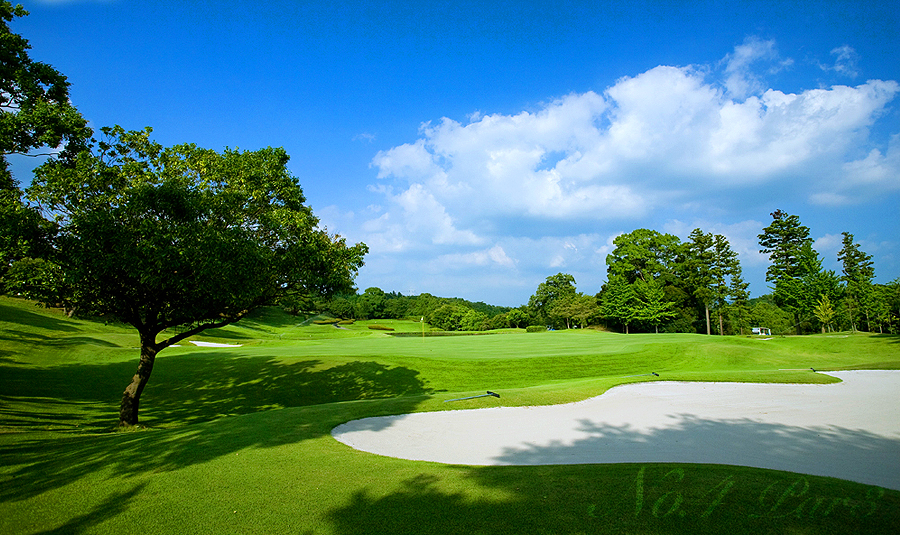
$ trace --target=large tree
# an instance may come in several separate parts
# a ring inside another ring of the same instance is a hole
[[[82,313],[111,316],[134,326],[140,336],[140,358],[137,371],[123,393],[119,413],[120,425],[137,425],[140,397],[150,377],[158,353],[166,347],[208,329],[236,322],[257,307],[273,304],[286,295],[314,295],[353,290],[353,279],[368,249],[363,243],[348,247],[341,237],[328,234],[307,206],[299,184],[286,168],[289,157],[282,148],[267,148],[252,152],[227,149],[221,153],[187,144],[164,148],[150,139],[150,129],[129,132],[119,127],[103,129],[104,139],[78,154],[72,162],[50,161],[38,168],[28,195],[56,219],[59,226],[58,257],[68,302]]]
[[[630,324],[641,317],[640,303],[634,283],[630,283],[623,275],[610,274],[598,297],[600,304],[600,314],[609,320],[624,325],[626,335],[630,332]]]
[[[717,270],[715,259],[715,244],[713,235],[696,227],[689,236],[689,240],[685,245],[685,257],[683,265],[683,270],[692,293],[703,306],[707,336],[711,334],[710,307],[716,299],[717,282],[723,274]]]
[[[643,322],[654,326],[655,333],[659,333],[659,325],[664,321],[673,318],[676,314],[673,310],[674,306],[673,302],[667,300],[662,285],[654,280],[647,281],[639,280],[634,283],[635,290],[636,302],[635,314],[636,319]]]
[[[811,242],[805,242],[797,257],[797,268],[793,277],[782,279],[776,286],[773,296],[777,304],[795,315],[795,330],[800,334],[802,324],[815,316],[814,311],[823,295],[832,301],[836,301],[842,294],[838,278],[834,271],[824,269],[822,261],[818,254],[812,247]]]
[[[38,273],[44,273],[41,261],[49,252],[49,238],[53,227],[32,207],[23,202],[21,191],[10,171],[7,156],[14,154],[37,156],[33,151],[43,147],[59,158],[69,157],[84,146],[84,140],[91,136],[86,121],[70,103],[66,78],[51,66],[34,60],[28,54],[30,46],[26,39],[10,30],[9,23],[16,18],[28,15],[25,10],[6,1],[0,1],[0,282],[0,286],[14,286],[18,292],[26,291]],[[15,271],[15,277],[8,277],[8,272],[18,262],[23,262]]]
[[[629,233],[618,235],[613,242],[615,247],[611,254],[607,256],[608,274],[623,277],[630,283],[640,280],[646,281],[661,279],[665,280],[674,276],[675,267],[680,249],[680,240],[676,236],[647,229],[637,229]]]
[[[809,236],[810,231],[808,227],[801,225],[799,217],[795,215],[790,215],[779,209],[771,214],[773,220],[771,224],[763,229],[762,233],[758,235],[760,247],[760,253],[767,254],[771,263],[766,272],[766,281],[777,285],[780,281],[799,276],[801,268],[799,262],[800,253],[805,244],[811,244],[812,240]]]
[[[872,260],[872,256],[860,250],[859,244],[854,242],[854,236],[848,232],[843,232],[842,247],[838,254],[838,259],[842,264],[842,275],[841,279],[845,284],[845,305],[848,310],[852,329],[856,330],[856,320],[862,309],[869,318],[868,304],[873,301],[874,289],[872,282],[874,278],[874,268]]]
[[[542,321],[548,321],[550,318],[550,308],[556,300],[563,298],[575,296],[576,292],[576,284],[573,276],[565,273],[559,273],[555,275],[547,277],[545,281],[539,284],[534,295],[529,298],[528,306],[537,320]]]
[[[774,284],[775,304],[782,307],[790,308],[795,315],[795,324],[799,334],[800,322],[799,311],[794,303],[785,301],[785,296],[792,294],[783,288],[779,292],[779,287],[789,284],[794,284],[794,280],[807,274],[803,271],[809,267],[801,262],[801,256],[804,246],[812,245],[812,240],[809,236],[810,231],[808,227],[802,225],[798,216],[789,214],[779,209],[771,214],[773,221],[758,236],[760,247],[760,253],[767,254],[771,263],[766,272],[766,281]]]
[[[680,283],[677,273],[681,264],[682,245],[676,236],[647,229],[637,229],[631,232],[619,235],[612,241],[616,248],[606,257],[608,281],[600,295],[601,306],[605,317],[624,324],[627,332],[631,323],[640,322],[657,328],[661,322],[674,316],[675,300],[672,296],[683,294],[676,284]]]

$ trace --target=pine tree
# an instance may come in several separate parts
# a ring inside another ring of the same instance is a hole
[[[849,309],[852,330],[856,330],[856,318],[864,310],[868,320],[869,314],[869,309],[866,305],[871,299],[873,293],[872,280],[874,276],[874,269],[871,255],[865,253],[859,249],[859,244],[854,243],[854,236],[848,232],[843,232],[842,248],[838,254],[838,260],[842,262],[842,275],[841,279],[845,284],[845,293],[846,305]]]

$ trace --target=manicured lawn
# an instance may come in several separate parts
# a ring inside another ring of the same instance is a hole
[[[197,339],[243,345],[238,348],[200,348],[187,344],[162,351],[142,401],[141,416],[146,429],[113,433],[119,396],[137,366],[137,337],[128,327],[74,319],[16,300],[0,298],[0,533],[299,533],[303,534],[412,533],[894,533],[900,522],[900,492],[828,478],[732,466],[673,464],[474,467],[399,460],[358,452],[330,438],[333,426],[355,418],[417,411],[568,402],[599,394],[617,384],[651,378],[626,376],[658,372],[659,379],[806,382],[833,381],[807,369],[900,368],[900,337],[853,334],[765,339],[684,335],[623,335],[586,330],[543,333],[508,332],[483,336],[397,337],[368,329],[370,323],[392,326],[399,332],[421,332],[418,322],[356,322],[345,329],[313,324],[272,309]],[[489,390],[503,396],[450,403],[443,401]]]

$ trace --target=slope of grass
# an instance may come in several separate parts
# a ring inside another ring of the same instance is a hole
[[[0,533],[492,533],[893,533],[900,520],[900,493],[840,480],[733,466],[644,464],[513,467],[468,467],[399,460],[358,452],[330,438],[331,428],[354,418],[419,411],[483,407],[486,402],[513,405],[559,403],[594,396],[619,383],[652,379],[642,374],[658,372],[660,379],[819,382],[834,380],[809,370],[900,367],[900,338],[887,336],[753,338],[680,335],[624,335],[586,331],[467,337],[397,338],[370,331],[362,321],[346,329],[313,324],[268,308],[242,322],[197,338],[243,345],[238,348],[199,348],[188,344],[162,352],[141,403],[145,429],[112,434],[118,397],[137,365],[137,338],[128,327],[74,319],[15,300],[0,297]],[[502,397],[446,404],[442,401],[490,389],[502,392]],[[393,327],[416,333],[418,322],[394,322]]]

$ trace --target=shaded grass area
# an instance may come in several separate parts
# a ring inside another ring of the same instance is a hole
[[[493,533],[893,533],[900,520],[900,493],[841,480],[744,467],[686,464],[465,467],[399,460],[358,452],[330,438],[333,426],[355,418],[420,411],[569,402],[597,395],[614,385],[651,379],[643,374],[656,371],[662,379],[815,383],[835,380],[808,370],[900,368],[900,338],[863,335],[761,339],[680,335],[623,335],[593,332],[520,333],[475,337],[395,338],[370,331],[362,321],[346,329],[308,323],[274,309],[263,310],[239,324],[205,334],[204,340],[244,344],[241,348],[207,349],[187,345],[162,351],[143,399],[141,416],[148,429],[110,433],[120,395],[137,364],[137,337],[125,326],[73,319],[12,299],[0,298],[0,533]],[[764,432],[774,437],[791,437],[791,429],[759,429],[751,422],[727,422],[735,437]],[[501,391],[502,397],[443,404],[443,400],[483,392],[487,389]],[[838,448],[859,445],[840,433],[823,441]],[[566,455],[565,450],[536,452],[525,448],[509,455]],[[397,322],[398,331],[422,329],[418,322]],[[815,450],[816,436],[794,436]],[[602,429],[600,435],[620,435],[628,430]],[[660,439],[688,440],[689,429],[684,434]]]
[[[174,429],[75,437],[54,441],[41,441],[3,449],[4,458],[18,461],[2,470],[0,533],[108,533],[139,532],[392,534],[645,533],[893,533],[900,518],[900,493],[836,479],[733,466],[684,464],[651,464],[470,467],[406,461],[364,454],[333,441],[327,433],[335,423],[361,416],[407,409],[400,400],[371,400],[269,411]]]

